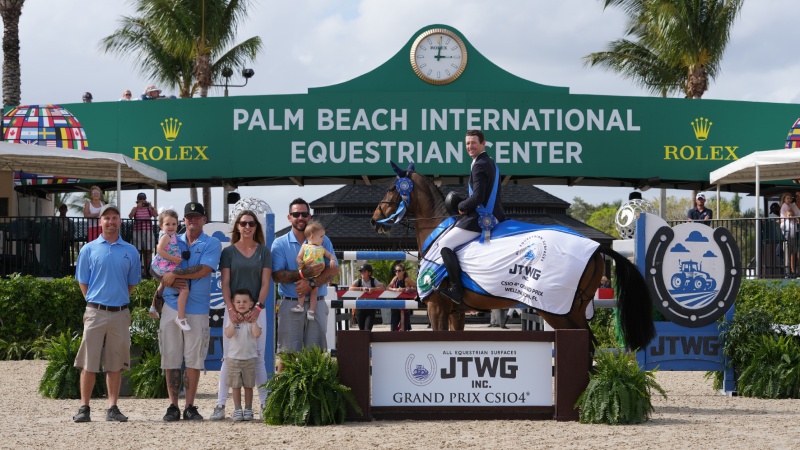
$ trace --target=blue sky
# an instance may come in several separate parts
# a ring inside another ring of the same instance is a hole
[[[605,71],[583,67],[582,57],[591,52],[603,50],[607,42],[622,36],[625,18],[615,9],[603,10],[600,0],[439,0],[435,2],[415,0],[394,1],[384,0],[341,1],[330,0],[256,1],[240,33],[241,40],[258,34],[265,44],[265,51],[252,66],[256,73],[245,88],[231,89],[230,95],[256,95],[306,93],[308,88],[340,83],[374,69],[394,55],[422,27],[440,22],[459,29],[477,50],[505,70],[537,83],[570,87],[572,93],[635,96],[649,95],[625,80]],[[34,0],[25,3],[20,25],[22,76],[22,102],[27,104],[79,102],[84,91],[91,91],[96,101],[116,101],[125,88],[139,94],[150,81],[137,74],[131,61],[100,53],[99,41],[117,28],[119,16],[132,13],[128,0],[84,0],[76,2]],[[800,102],[800,86],[796,78],[800,68],[791,31],[795,29],[797,0],[748,1],[735,25],[719,76],[703,98],[788,103]],[[286,199],[302,196],[311,201],[336,188],[331,186],[289,187],[241,188],[242,195],[263,198],[279,213],[277,227],[285,226]],[[627,199],[629,188],[539,186],[569,202],[577,196],[592,203]],[[170,193],[159,193],[159,204],[178,206],[188,201],[188,192],[180,190]],[[124,192],[121,206],[134,204],[135,192]],[[214,205],[221,205],[221,189],[215,189]],[[221,207],[215,207],[213,220],[221,220]],[[646,191],[644,198],[658,197],[658,190]],[[683,191],[668,191],[668,195],[691,195]],[[222,91],[213,91],[210,95],[221,96]]]

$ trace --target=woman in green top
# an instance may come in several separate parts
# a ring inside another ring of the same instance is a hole
[[[264,358],[267,331],[266,314],[261,313],[270,289],[272,259],[270,250],[265,244],[264,232],[256,214],[249,210],[244,210],[234,219],[231,240],[231,245],[222,250],[220,261],[222,295],[225,302],[225,311],[223,321],[224,328],[228,323],[257,322],[264,332],[258,340],[259,358],[256,369],[256,384],[259,388],[259,392],[262,408],[266,398],[266,391],[259,387],[267,381],[267,373]],[[220,371],[218,393],[218,403],[211,416],[210,420],[222,420],[225,416],[225,405],[228,393],[225,381],[227,377],[227,368],[224,356]],[[237,313],[232,305],[232,293],[241,288],[249,290],[256,301],[256,307],[244,315]],[[227,348],[226,339],[223,335],[223,348]],[[254,417],[245,417],[246,421]]]

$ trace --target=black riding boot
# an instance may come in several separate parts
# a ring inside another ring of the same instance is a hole
[[[448,273],[449,281],[449,285],[448,289],[438,288],[437,292],[452,300],[455,304],[461,304],[463,300],[463,289],[461,283],[461,268],[457,256],[453,250],[445,247],[440,250],[444,265]]]

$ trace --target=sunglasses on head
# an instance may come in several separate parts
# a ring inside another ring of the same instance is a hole
[[[305,218],[309,217],[310,213],[308,212],[293,212],[289,214],[294,218],[298,218],[301,217]]]
[[[257,222],[255,221],[242,221],[238,222],[240,227],[249,227],[251,228],[256,227]]]

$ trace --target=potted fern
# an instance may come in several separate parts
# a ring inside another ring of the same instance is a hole
[[[166,398],[168,395],[165,378],[160,367],[160,354],[158,344],[158,337],[159,321],[149,318],[147,308],[143,307],[135,307],[132,312],[131,323],[131,354],[132,366],[130,372],[125,372],[123,378],[123,391],[128,395],[132,395],[138,398]]]
[[[654,390],[666,398],[665,392],[655,380],[654,375],[657,370],[641,371],[633,353],[617,352],[616,356],[613,352],[601,351],[596,353],[595,373],[590,376],[589,384],[578,400],[576,405],[579,409],[579,419],[581,423],[632,424],[648,421],[653,409],[650,392]]]
[[[748,346],[751,359],[743,366],[739,382],[739,391],[743,396],[752,397],[777,399],[782,398],[800,398],[800,345],[797,338],[791,335],[779,335],[774,334],[755,336]]]
[[[313,345],[298,352],[293,352],[281,355],[284,369],[272,377],[264,386],[269,393],[262,416],[267,425],[319,425],[340,424],[345,421],[348,403],[356,412],[361,412],[349,387],[342,385],[338,376],[338,363],[319,347]]]
[[[73,399],[80,398],[80,369],[73,366],[76,357],[82,340],[80,335],[67,330],[52,338],[43,348],[43,353],[48,362],[44,373],[39,385],[38,392],[47,398],[58,399]],[[98,373],[92,397],[101,397],[106,390],[105,385],[105,377]]]

